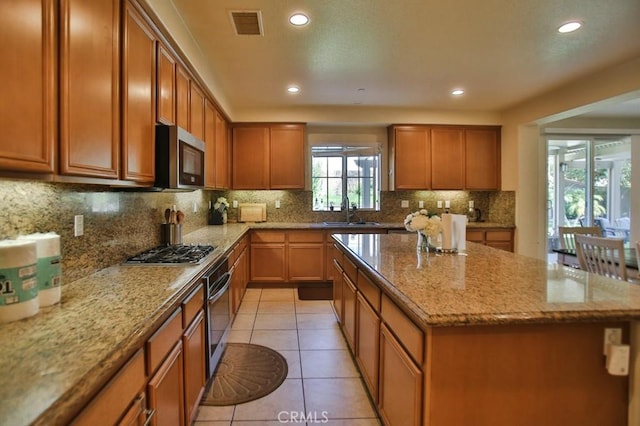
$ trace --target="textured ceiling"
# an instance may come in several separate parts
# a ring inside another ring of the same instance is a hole
[[[501,111],[582,76],[638,56],[640,52],[640,1],[636,0],[479,0],[166,0],[171,1],[206,60],[218,87],[235,110],[350,107],[419,108],[428,110]],[[264,36],[237,36],[228,13],[232,10],[261,10]],[[562,35],[555,30],[561,23],[575,19],[583,20],[585,27],[574,33]],[[306,27],[295,28],[288,24],[287,18],[296,10],[308,14],[312,20]],[[287,94],[285,89],[292,83],[302,90],[296,95]],[[453,97],[449,91],[459,87],[467,91],[463,97]]]

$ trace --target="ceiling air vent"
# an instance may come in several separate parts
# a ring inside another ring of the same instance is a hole
[[[263,35],[262,19],[260,11],[252,11],[245,10],[241,11],[229,11],[234,28],[237,35]]]

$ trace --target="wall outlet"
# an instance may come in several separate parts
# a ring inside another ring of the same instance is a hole
[[[442,209],[443,207],[443,202],[440,200],[438,200],[437,203],[437,208]]]
[[[233,200],[232,203],[233,208],[238,208],[238,202],[237,200]]]
[[[275,203],[275,208],[278,209],[280,208],[280,200],[276,200]]]
[[[607,350],[609,345],[620,345],[622,342],[622,328],[605,328],[604,337],[604,343],[603,352],[606,356]]]
[[[424,208],[424,201],[419,201],[418,206],[420,209]]]
[[[74,236],[77,237],[82,236],[84,233],[84,224],[83,215],[75,215],[74,218]]]
[[[409,206],[409,201],[407,200],[401,200],[401,208],[408,208]]]
[[[474,208],[474,201],[469,201],[469,208]]]

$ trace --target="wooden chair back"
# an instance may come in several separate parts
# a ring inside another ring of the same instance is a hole
[[[575,237],[577,255],[581,269],[601,275],[626,281],[627,277],[624,248],[624,243],[622,239],[605,238],[576,234]]]
[[[562,249],[566,249],[575,250],[576,246],[574,236],[576,234],[589,235],[598,236],[598,237],[602,235],[602,229],[599,227],[558,227],[560,245]]]

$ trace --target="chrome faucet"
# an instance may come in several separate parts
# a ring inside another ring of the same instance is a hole
[[[350,224],[351,219],[350,204],[348,196],[344,195],[342,199],[342,203],[341,208],[346,210],[346,222]]]

